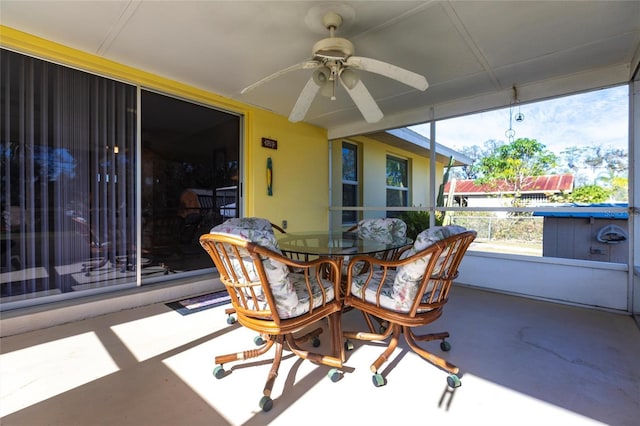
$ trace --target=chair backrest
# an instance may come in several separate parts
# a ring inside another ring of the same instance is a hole
[[[378,241],[385,243],[390,243],[397,239],[406,237],[407,227],[406,223],[400,219],[394,218],[371,218],[369,219],[364,219],[359,222],[357,228],[357,232],[360,237],[364,239],[368,239]]]
[[[213,228],[209,234],[203,234],[200,238],[201,245],[208,252],[220,274],[220,278],[229,293],[240,323],[251,328],[251,318],[273,321],[277,326],[285,319],[300,318],[307,313],[312,314],[321,308],[337,310],[340,302],[338,291],[339,286],[338,265],[335,260],[322,259],[306,262],[297,262],[284,256],[278,248],[276,239],[270,223],[263,219],[251,218],[246,220],[231,219]],[[333,278],[327,280],[323,274],[326,270]],[[256,225],[256,229],[244,227]]]
[[[398,266],[393,285],[393,292],[395,297],[401,297],[405,300],[411,300],[413,305],[411,310],[414,314],[420,310],[429,309],[445,303],[452,283],[458,274],[458,268],[467,249],[476,236],[476,232],[462,227],[449,225],[451,226],[436,226],[423,231],[417,236],[413,246],[400,255],[400,260],[412,258],[412,261]],[[433,251],[431,249],[435,244],[441,248],[436,259],[432,258]],[[415,256],[425,252],[425,256]]]
[[[266,311],[279,312],[283,317],[298,305],[298,298],[292,283],[289,279],[289,270],[287,265],[277,259],[283,256],[277,246],[277,241],[268,220],[256,218],[234,218],[212,228],[210,234],[202,234],[200,241],[202,246],[210,255],[232,299],[243,309],[250,311],[265,311],[264,316],[268,317],[274,314]]]
[[[386,244],[402,239],[403,240],[406,238],[407,226],[405,222],[400,219],[394,218],[371,218],[361,220],[356,227],[359,238],[377,241]],[[376,253],[374,255],[377,259],[390,260],[397,257],[398,249],[394,249]],[[357,269],[357,273],[364,272],[362,263]],[[344,266],[343,275],[346,275],[346,261]]]
[[[231,229],[238,228],[242,229],[253,230],[272,231],[272,226],[271,222],[266,219],[257,217],[243,217],[241,218],[231,218],[213,228],[212,227],[212,232],[215,228],[222,229]],[[219,227],[224,227],[222,228],[218,228]]]

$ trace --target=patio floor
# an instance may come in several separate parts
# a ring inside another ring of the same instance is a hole
[[[425,329],[450,332],[452,348],[446,357],[463,369],[462,387],[452,391],[446,387],[446,374],[417,357],[402,343],[382,370],[389,384],[376,389],[372,384],[369,366],[382,350],[381,344],[355,341],[355,351],[348,352],[344,378],[334,384],[325,376],[329,368],[302,361],[286,352],[273,392],[274,406],[270,412],[262,413],[258,405],[272,352],[258,359],[225,365],[232,373],[219,381],[212,376],[214,355],[252,348],[254,333],[237,325],[226,324],[223,306],[183,316],[161,303],[0,339],[0,424],[5,425],[266,425],[403,425],[407,424],[492,425],[588,424],[637,425],[640,414],[640,332],[632,317],[487,292],[456,286],[442,318]],[[344,329],[362,329],[362,315],[352,310],[343,317]],[[426,346],[439,353],[437,341]]]

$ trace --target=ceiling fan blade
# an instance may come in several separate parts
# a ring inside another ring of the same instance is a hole
[[[272,80],[280,76],[289,72],[301,69],[314,69],[320,67],[321,63],[317,61],[304,61],[306,62],[299,63],[283,69],[260,80],[243,89],[240,93],[244,94],[260,85]]]
[[[313,75],[307,82],[299,96],[289,116],[289,121],[294,122],[302,121],[306,115],[316,95],[321,87],[314,79]]]
[[[395,80],[422,91],[426,90],[428,87],[428,83],[425,77],[419,74],[413,72],[388,63],[374,59],[362,57],[354,57],[352,56],[345,61],[346,65],[366,71],[382,75]]]
[[[342,85],[349,94],[365,119],[369,123],[375,123],[381,120],[384,115],[367,89],[362,82],[358,80],[350,89],[340,77],[340,81]]]

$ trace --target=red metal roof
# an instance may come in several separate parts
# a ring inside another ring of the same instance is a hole
[[[575,177],[571,174],[563,174],[561,175],[548,175],[532,177],[527,178],[521,190],[521,193],[557,193],[563,191],[572,191]],[[498,181],[494,184],[488,184],[480,185],[476,184],[474,180],[459,180],[455,181],[454,194],[460,195],[469,194],[485,194],[508,193],[514,192],[504,181]],[[451,185],[453,181],[449,181],[445,186],[444,191],[445,194],[449,193]]]

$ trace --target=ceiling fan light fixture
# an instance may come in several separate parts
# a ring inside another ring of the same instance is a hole
[[[313,79],[315,83],[319,86],[325,86],[328,81],[329,81],[331,73],[330,69],[326,67],[322,67],[314,71],[313,75]]]
[[[353,89],[359,81],[359,77],[357,73],[350,69],[343,69],[340,75],[340,77],[345,85],[350,89]]]

